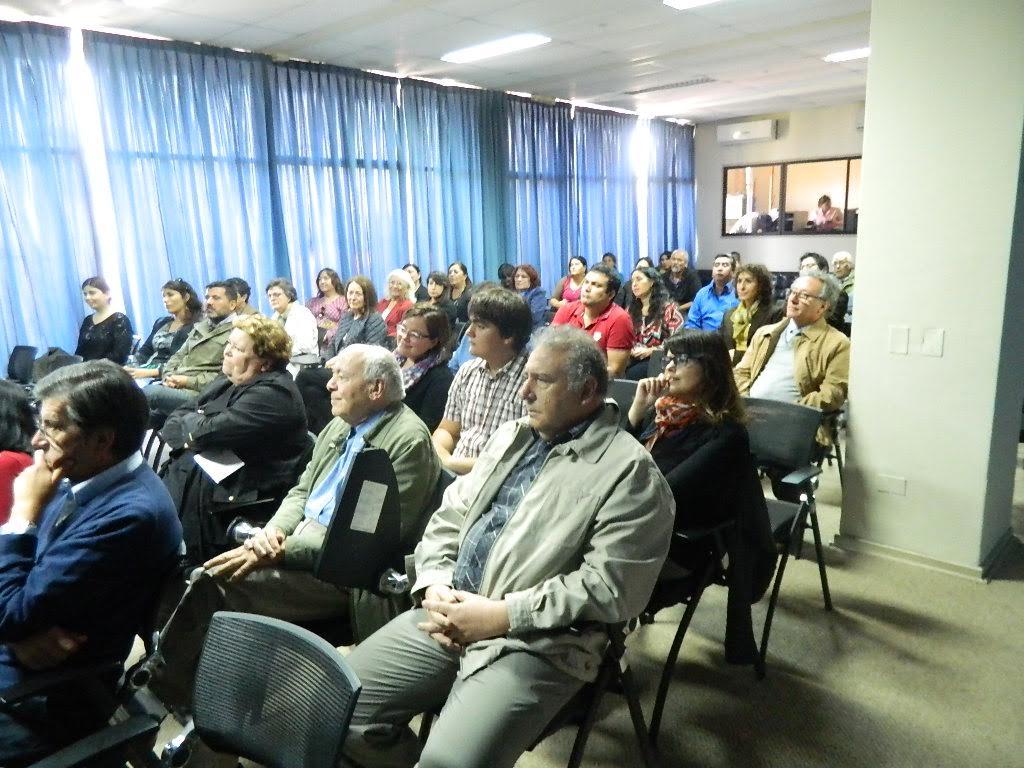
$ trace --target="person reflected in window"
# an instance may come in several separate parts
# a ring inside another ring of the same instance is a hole
[[[813,216],[813,223],[816,231],[824,232],[843,229],[843,215],[841,210],[832,206],[831,198],[827,195],[822,195],[818,200],[818,204]]]
[[[87,361],[92,360],[107,359],[121,365],[125,364],[132,347],[134,331],[130,320],[125,314],[114,311],[111,305],[111,298],[109,285],[102,277],[94,276],[86,279],[82,284],[82,295],[87,306],[92,310],[91,314],[85,317],[81,325],[75,353]]]
[[[725,313],[719,331],[732,355],[734,365],[739,362],[746,350],[748,341],[758,329],[772,321],[773,312],[772,289],[772,275],[763,265],[752,264],[740,268],[736,274],[735,291],[739,304]]]
[[[155,322],[150,334],[139,348],[137,354],[138,366],[125,368],[134,379],[154,379],[159,377],[160,369],[183,344],[194,324],[203,318],[202,304],[191,285],[180,278],[165,283],[162,288],[162,295],[164,306],[169,315],[160,318]]]

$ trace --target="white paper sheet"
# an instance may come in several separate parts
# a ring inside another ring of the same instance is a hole
[[[366,480],[363,484],[354,510],[350,528],[354,530],[371,534],[375,533],[382,510],[388,488],[386,484]]]
[[[199,454],[195,454],[194,459],[197,465],[216,483],[220,483],[235,472],[242,468],[245,464],[235,453],[228,449],[212,449]]]

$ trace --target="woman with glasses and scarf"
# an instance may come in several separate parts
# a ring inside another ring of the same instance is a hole
[[[394,354],[401,369],[405,391],[404,403],[422,419],[431,433],[435,430],[441,420],[454,374],[447,365],[451,332],[451,325],[447,314],[443,308],[424,303],[414,306],[406,312],[396,331],[397,346]]]

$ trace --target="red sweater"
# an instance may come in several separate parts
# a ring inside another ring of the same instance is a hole
[[[12,488],[14,479],[21,471],[32,463],[33,459],[29,454],[13,451],[0,451],[0,524],[7,523],[13,502]]]

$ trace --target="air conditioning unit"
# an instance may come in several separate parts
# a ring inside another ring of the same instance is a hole
[[[775,140],[777,133],[777,121],[769,119],[737,123],[725,124],[717,126],[717,137],[720,144],[733,144],[771,140]]]

